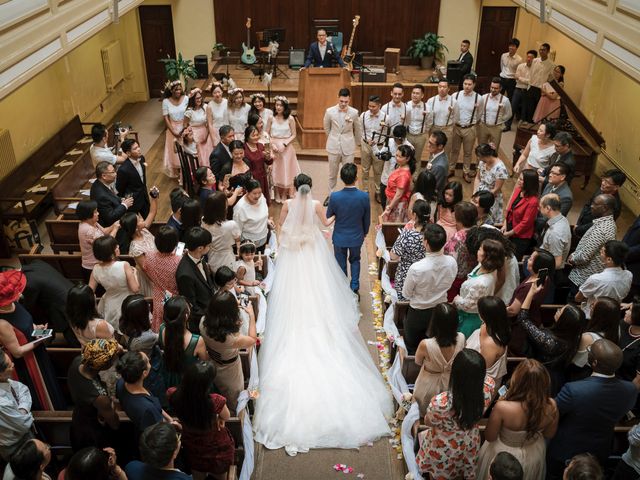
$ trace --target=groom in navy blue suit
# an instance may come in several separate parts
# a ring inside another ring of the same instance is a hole
[[[337,261],[344,273],[348,276],[347,267],[347,258],[350,265],[351,278],[350,285],[352,290],[359,295],[360,255],[362,245],[370,226],[370,202],[368,193],[360,190],[355,186],[357,175],[357,166],[352,163],[346,163],[341,168],[340,177],[344,184],[345,188],[330,195],[327,211],[327,218],[335,215],[335,220],[333,236],[334,254]]]
[[[340,52],[336,52],[335,47],[331,42],[327,41],[327,32],[323,29],[319,29],[317,32],[317,42],[314,42],[310,45],[308,54],[303,68],[308,68],[312,63],[314,67],[323,67],[325,68],[332,67],[336,61],[340,67],[346,66],[340,56]]]

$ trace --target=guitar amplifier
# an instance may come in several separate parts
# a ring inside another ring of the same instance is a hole
[[[448,61],[447,64],[446,77],[451,85],[457,85],[461,83],[462,78],[462,74],[461,70],[462,66],[462,63],[458,61]]]
[[[305,61],[305,49],[295,49],[291,48],[289,51],[289,67],[293,69],[299,69],[304,65]]]
[[[384,54],[384,65],[387,72],[392,73],[397,73],[399,68],[400,60],[400,48],[386,48]]]
[[[370,83],[377,82],[384,83],[386,80],[386,73],[384,68],[374,66],[370,66],[365,69],[361,69],[360,76],[361,74],[361,81],[365,83]]]
[[[197,78],[201,79],[204,78],[208,78],[209,73],[208,70],[208,60],[207,55],[196,55],[194,58],[194,66],[197,72]]]

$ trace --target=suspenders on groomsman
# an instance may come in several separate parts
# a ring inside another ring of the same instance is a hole
[[[427,102],[427,121],[430,126],[429,131],[429,136],[434,131],[439,130],[445,133],[447,140],[444,150],[450,162],[449,169],[451,171],[455,170],[455,165],[451,161],[452,138],[453,134],[454,114],[455,101],[452,95],[448,94],[442,101],[438,95],[430,98]]]
[[[384,161],[376,157],[373,150],[373,145],[381,145],[385,143],[385,139],[380,134],[382,130],[383,121],[386,125],[387,115],[379,109],[377,115],[373,116],[369,110],[364,111],[360,116],[361,127],[362,131],[361,148],[361,162],[363,173],[362,177],[363,189],[369,191],[369,172],[372,166],[373,168],[374,184],[376,197],[380,196],[380,181],[382,170],[384,166]],[[378,109],[380,104],[378,98]]]
[[[421,158],[426,142],[428,136],[429,128],[427,121],[427,103],[421,100],[418,104],[414,104],[413,101],[408,101],[406,105],[408,112],[405,124],[407,128],[407,140],[415,147],[415,156],[417,164],[416,173],[421,171]]]
[[[499,151],[502,133],[506,121],[512,116],[510,100],[507,97],[499,93],[493,95],[489,93],[482,96],[480,113],[481,121],[478,125],[477,130],[477,134],[478,144],[487,143],[494,143],[497,151]],[[491,85],[491,90],[499,92],[500,85],[499,79],[493,78]]]
[[[456,104],[454,111],[454,120],[455,124],[453,130],[451,163],[457,164],[461,145],[463,149],[463,166],[464,178],[469,184],[475,173],[475,164],[471,164],[473,149],[476,138],[476,125],[479,119],[480,103],[481,96],[473,90],[467,96],[464,91],[459,91],[455,93]]]

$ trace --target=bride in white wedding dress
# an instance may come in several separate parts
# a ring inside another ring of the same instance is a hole
[[[280,222],[282,226],[274,281],[268,299],[267,321],[259,355],[260,391],[254,418],[255,440],[271,449],[284,447],[289,455],[307,451],[311,448],[356,448],[391,433],[387,421],[393,414],[392,399],[358,329],[360,315],[355,297],[344,274],[338,265],[319,228],[319,221],[329,225],[322,207],[310,194],[311,178],[300,174],[296,179],[297,195],[283,206]]]

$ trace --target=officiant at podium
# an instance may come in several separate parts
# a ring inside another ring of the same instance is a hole
[[[314,67],[325,67],[323,68],[333,67],[337,61],[339,67],[346,67],[340,55],[340,52],[337,52],[334,45],[327,40],[327,35],[326,30],[320,28],[317,32],[317,42],[311,43],[307,57],[304,65],[300,70],[307,68],[313,64]]]

